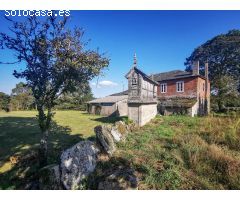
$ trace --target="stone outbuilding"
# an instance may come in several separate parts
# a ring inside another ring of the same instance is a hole
[[[128,114],[128,107],[127,102],[128,96],[125,91],[121,93],[119,93],[108,96],[90,101],[87,103],[88,107],[88,112],[92,114],[94,114],[106,116],[127,116]]]
[[[128,80],[128,117],[140,126],[142,126],[149,122],[152,119],[157,115],[157,88],[159,84],[137,68],[137,63],[136,56],[135,54],[133,67],[131,69],[125,76]]]

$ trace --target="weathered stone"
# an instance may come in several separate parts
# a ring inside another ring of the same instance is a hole
[[[53,164],[51,165],[46,166],[39,171],[39,189],[46,190],[57,190],[62,189],[60,178],[60,172],[59,165],[58,165]]]
[[[120,134],[125,135],[128,133],[127,126],[123,121],[117,121],[115,124],[116,129],[117,129]]]
[[[112,172],[109,176],[106,177],[103,181],[99,182],[98,187],[99,190],[124,190],[133,189],[137,189],[138,185],[138,180],[134,173],[134,170],[130,168],[128,168],[120,167]]]
[[[81,141],[72,147],[63,152],[61,156],[61,181],[65,188],[68,189],[81,189],[84,179],[92,172],[93,172],[96,166],[97,159],[97,155],[100,151],[94,143],[90,141]]]
[[[120,142],[121,138],[122,138],[122,134],[119,132],[117,128],[113,126],[111,130],[111,134],[115,142]]]
[[[100,144],[104,151],[110,155],[112,155],[116,149],[116,148],[113,137],[111,133],[111,128],[110,126],[100,125],[101,126],[96,126],[94,129],[96,136],[97,143]]]

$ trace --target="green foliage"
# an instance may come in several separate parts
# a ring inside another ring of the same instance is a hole
[[[0,92],[0,110],[9,111],[9,108],[10,96],[2,92]]]
[[[240,30],[232,30],[227,33],[219,35],[206,42],[195,49],[191,55],[187,58],[185,63],[186,67],[186,70],[190,71],[193,62],[199,59],[200,63],[200,71],[204,76],[204,62],[208,61],[209,65],[209,76],[211,83],[211,88],[216,97],[214,99],[218,105],[217,109],[221,111],[224,105],[231,104],[235,106],[239,106],[240,102],[239,103],[240,81],[239,83],[240,71]]]
[[[79,27],[69,31],[67,26],[68,18],[66,17],[56,17],[54,11],[52,16],[47,16],[42,18],[38,18],[35,16],[26,17],[24,21],[15,21],[9,18],[5,17],[11,24],[12,28],[10,28],[11,34],[0,33],[0,45],[1,49],[11,49],[16,57],[16,62],[21,62],[26,65],[25,69],[21,71],[14,71],[13,75],[17,78],[24,78],[28,87],[30,88],[35,99],[36,106],[38,111],[38,122],[42,133],[42,137],[40,141],[40,147],[39,151],[40,165],[45,166],[47,163],[48,141],[48,135],[52,118],[54,114],[53,109],[56,99],[61,95],[68,92],[73,92],[77,90],[77,87],[82,86],[86,84],[95,77],[101,74],[102,70],[106,68],[109,63],[109,59],[97,51],[86,49],[86,42],[83,41],[83,36],[84,32]]]
[[[34,109],[35,105],[34,102],[34,98],[32,94],[31,87],[30,89],[27,85],[22,82],[21,82],[17,84],[16,83],[16,87],[12,89],[11,99],[9,105],[10,110],[12,111],[23,110],[27,110]]]
[[[87,109],[87,102],[93,99],[93,95],[90,87],[88,82],[87,84],[85,84],[77,86],[77,88],[75,92],[68,92],[61,95],[56,101],[55,109],[63,109],[67,110],[71,109],[78,110],[86,111]]]

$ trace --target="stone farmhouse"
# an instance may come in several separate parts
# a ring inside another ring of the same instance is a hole
[[[135,55],[133,66],[125,76],[128,80],[128,90],[123,92],[114,94],[88,102],[88,109],[89,113],[110,116],[127,116],[141,126],[145,124],[157,115],[157,113],[164,115],[177,114],[187,114],[191,116],[200,115],[207,115],[210,110],[210,83],[208,77],[208,63],[205,63],[205,74],[203,77],[199,72],[199,62],[195,62],[190,73],[189,72],[178,70],[155,74],[148,76],[138,68],[136,56]]]

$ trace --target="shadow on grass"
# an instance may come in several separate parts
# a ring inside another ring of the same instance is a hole
[[[121,120],[122,121],[127,120],[127,117],[125,116],[120,117],[112,116],[105,116],[107,117],[92,118],[91,120],[97,121],[103,123],[114,123]]]
[[[0,185],[0,189],[23,189],[27,187],[26,185],[37,178],[38,164],[37,154],[41,135],[38,125],[37,119],[30,117],[4,117],[0,119]],[[52,122],[52,126],[49,137],[49,155],[48,164],[59,162],[61,152],[65,149],[84,139],[81,134],[70,135],[71,129],[67,127],[60,126],[54,122]],[[13,164],[10,164],[10,159],[11,159]]]

